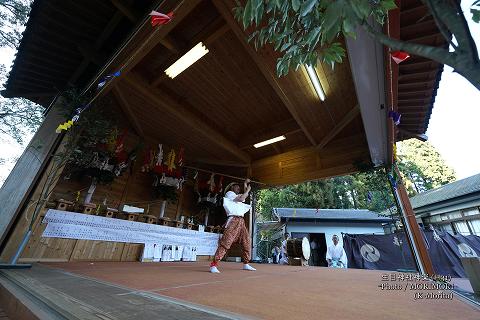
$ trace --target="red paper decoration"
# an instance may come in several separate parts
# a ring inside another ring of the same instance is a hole
[[[153,10],[150,14],[151,18],[151,22],[152,26],[163,25],[169,23],[173,16],[173,11],[168,13],[169,14],[165,14],[154,11]]]
[[[392,53],[391,51],[391,56],[394,61],[398,64],[404,61],[410,57],[411,56],[407,53],[402,51],[393,51]]]

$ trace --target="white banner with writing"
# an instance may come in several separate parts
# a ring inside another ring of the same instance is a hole
[[[220,234],[171,227],[160,225],[144,223],[84,214],[51,209],[49,209],[46,214],[43,223],[47,223],[47,227],[43,233],[43,237],[76,239],[134,243],[151,243],[188,246],[195,246],[198,248],[197,255],[214,255],[217,247]]]

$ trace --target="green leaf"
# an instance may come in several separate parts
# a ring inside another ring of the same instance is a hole
[[[292,9],[296,12],[298,12],[299,9],[301,4],[300,1],[301,0],[292,0]]]
[[[289,42],[285,42],[281,47],[280,51],[282,51],[282,52],[286,50],[291,44]]]
[[[476,9],[472,9],[470,10],[472,14],[472,19],[475,23],[479,23],[480,21],[480,10]]]
[[[397,7],[394,0],[385,0],[380,2],[381,7],[386,11],[393,10],[391,9],[396,9]]]
[[[328,6],[325,12],[324,23],[322,24],[323,32],[324,37],[323,38],[325,44],[333,40],[337,34],[341,29],[342,20],[343,14],[343,8],[344,4],[343,1],[335,1],[330,5]]]
[[[250,24],[252,19],[251,13],[252,11],[252,8],[251,10],[253,0],[248,0],[245,6],[243,14],[243,25],[245,30]]]
[[[372,10],[371,4],[370,4],[369,0],[359,0],[361,1],[357,1],[351,2],[351,9],[356,13],[357,17],[363,20],[368,18]]]
[[[306,36],[306,41],[309,47],[309,48],[313,49],[317,44],[320,38],[321,27],[319,26],[310,31],[309,33],[307,37]]]
[[[303,3],[302,4],[300,10],[300,17],[303,17],[310,13],[314,7],[317,3],[317,0],[307,0]]]
[[[262,0],[258,0],[258,3],[256,8],[255,9],[255,23],[257,26],[259,25],[264,13],[264,5]]]
[[[344,34],[345,34],[353,38],[355,38],[355,26],[351,20],[347,18],[346,17],[343,21],[343,26],[342,24]]]

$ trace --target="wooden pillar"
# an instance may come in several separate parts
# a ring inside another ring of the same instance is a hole
[[[434,270],[433,265],[429,256],[425,241],[417,221],[407,193],[402,181],[399,179],[396,186],[393,186],[394,195],[400,208],[401,214],[403,218],[408,241],[412,249],[414,257],[419,267],[419,271],[423,274],[434,275]],[[395,170],[398,177],[400,177],[400,173],[395,165]]]
[[[20,219],[22,211],[27,207],[42,178],[45,178],[45,172],[52,158],[52,155],[60,144],[62,135],[55,133],[58,124],[65,122],[64,109],[61,99],[58,99],[47,114],[42,124],[35,134],[19,159],[0,190],[0,201],[1,205],[0,224],[0,254],[4,251],[10,237],[14,234],[23,234],[28,226],[28,222],[25,228],[15,225],[21,223]],[[17,248],[21,240],[16,237],[12,240],[11,246]],[[40,147],[38,146],[40,140],[42,142]]]
[[[257,194],[257,190],[256,190],[252,192],[251,196],[251,200],[252,208],[251,207],[250,213],[252,225],[251,234],[252,232],[252,259],[256,259],[257,255],[257,238],[256,217],[256,210]],[[269,252],[271,251],[266,251]]]

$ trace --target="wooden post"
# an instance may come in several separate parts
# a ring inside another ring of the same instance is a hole
[[[434,270],[433,265],[429,256],[425,241],[417,221],[407,193],[402,181],[399,178],[396,187],[392,185],[394,196],[399,206],[404,221],[406,234],[415,259],[422,274],[434,275]],[[395,171],[398,177],[401,177],[397,167],[395,165]]]

